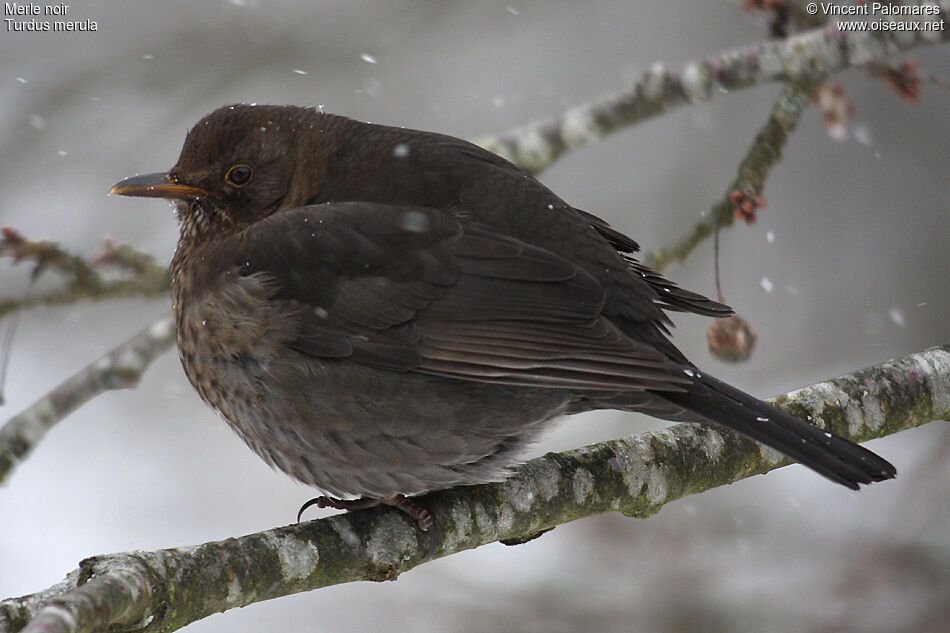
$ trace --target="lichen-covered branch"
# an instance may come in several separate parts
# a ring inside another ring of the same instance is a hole
[[[105,355],[67,379],[29,407],[6,422],[0,429],[0,484],[8,477],[17,463],[25,459],[37,444],[54,425],[80,406],[105,391],[136,387],[141,376],[154,359],[173,345],[175,340],[175,330],[173,318],[169,315],[154,323]]]
[[[44,305],[58,305],[72,303],[82,299],[99,299],[138,296],[155,296],[167,293],[170,286],[170,275],[167,267],[159,264],[152,258],[128,245],[118,245],[107,239],[103,253],[94,257],[91,263],[63,249],[53,241],[30,241],[10,227],[4,227],[0,239],[0,256],[10,256],[14,262],[31,261],[35,266],[31,274],[33,279],[47,269],[55,270],[70,279],[64,287],[16,298],[0,298],[0,317],[13,311]],[[112,265],[122,269],[131,275],[113,279],[105,278],[98,269],[103,265]]]
[[[838,31],[834,23],[781,40],[772,40],[721,52],[707,59],[688,63],[677,72],[658,62],[627,89],[572,108],[552,118],[536,121],[502,134],[476,139],[477,143],[535,173],[539,172],[568,150],[592,143],[613,132],[682,105],[711,99],[727,92],[775,81],[787,82],[803,74],[835,72],[916,47],[950,40],[950,30],[926,31]],[[943,2],[940,7],[945,16],[950,8],[950,2]]]
[[[40,593],[0,602],[0,633],[72,632],[83,633],[131,628],[142,632],[173,631],[216,612],[293,593],[356,580],[391,580],[425,561],[429,540],[403,513],[386,507],[322,519],[198,546],[98,556],[86,560],[60,584]],[[434,514],[439,534],[438,557],[497,541],[522,542],[557,525],[581,517],[613,511],[636,517],[648,517],[670,501],[788,464],[788,459],[732,432],[712,427],[681,424],[661,430],[531,460],[504,483],[459,488],[428,494],[418,501]],[[950,417],[950,344],[927,350],[786,394],[775,401],[779,407],[859,442]]]
[[[786,84],[771,110],[767,121],[755,138],[746,155],[739,166],[736,178],[729,186],[724,197],[679,241],[669,246],[645,253],[644,264],[661,273],[671,262],[683,262],[697,246],[714,232],[718,220],[720,227],[732,225],[737,207],[736,193],[745,196],[750,200],[759,198],[771,169],[781,156],[781,151],[809,103],[813,91],[821,82],[825,75],[814,73],[797,77]]]

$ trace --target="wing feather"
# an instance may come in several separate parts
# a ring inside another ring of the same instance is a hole
[[[287,303],[299,317],[296,334],[285,344],[306,355],[332,360],[343,360],[396,371],[413,371],[466,380],[561,389],[605,391],[652,389],[679,392],[687,381],[677,366],[648,346],[631,340],[602,315],[606,292],[593,276],[558,255],[479,226],[464,226],[436,209],[353,202],[309,206],[277,214],[247,229],[239,269],[242,275],[265,274],[275,287],[270,301]]]

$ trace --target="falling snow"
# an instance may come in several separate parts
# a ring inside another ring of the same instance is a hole
[[[429,217],[420,212],[415,211],[411,211],[403,214],[400,219],[400,225],[403,230],[413,233],[419,233],[423,232],[429,228],[430,222]]]
[[[904,328],[906,323],[903,311],[899,308],[895,306],[889,309],[888,314],[893,322],[899,327]]]
[[[855,125],[852,130],[854,138],[860,145],[869,146],[872,144],[872,135],[870,129],[865,125]]]

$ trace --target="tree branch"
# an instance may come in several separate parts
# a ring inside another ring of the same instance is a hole
[[[73,303],[81,299],[101,299],[134,296],[154,296],[166,293],[170,285],[170,274],[167,267],[156,263],[153,258],[136,250],[129,245],[118,245],[107,239],[103,253],[94,257],[91,263],[63,249],[55,242],[28,240],[12,228],[3,226],[0,242],[0,256],[11,256],[15,263],[26,260],[34,262],[35,266],[31,274],[34,279],[46,269],[51,268],[70,278],[70,282],[64,287],[41,293],[32,293],[24,297],[0,300],[0,316],[19,310],[45,305],[55,305]],[[133,275],[116,279],[104,279],[95,266],[104,264],[114,265]]]
[[[63,582],[43,592],[0,602],[0,633],[94,632],[122,626],[146,632],[172,631],[217,612],[289,594],[356,580],[388,581],[424,562],[429,541],[404,514],[389,508],[378,508],[316,520],[198,546],[97,556],[85,560]],[[419,502],[432,512],[439,530],[439,557],[497,541],[524,542],[559,524],[582,517],[616,510],[630,517],[648,517],[673,500],[789,464],[788,458],[734,433],[714,427],[680,424],[668,428],[531,460],[504,483],[455,488],[426,495]],[[776,400],[777,406],[857,442],[942,419],[950,419],[950,345],[943,345],[786,394]]]
[[[590,144],[622,128],[690,103],[710,100],[721,94],[774,81],[789,81],[805,73],[830,73],[854,66],[860,66],[874,59],[920,46],[950,41],[950,30],[926,31],[838,31],[834,23],[784,39],[764,41],[753,45],[723,51],[705,60],[689,62],[677,73],[658,61],[629,88],[570,109],[552,118],[536,121],[496,136],[488,136],[475,140],[478,144],[535,173],[539,172],[568,150]],[[944,1],[940,6],[944,16],[950,9],[950,2]]]
[[[99,359],[73,375],[29,407],[9,420],[0,430],[0,484],[11,473],[16,464],[26,458],[36,445],[55,424],[86,402],[105,391],[135,387],[147,367],[162,353],[172,346],[175,340],[174,318],[167,316],[157,321]]]
[[[737,205],[735,195],[738,191],[749,199],[758,199],[770,171],[781,155],[781,151],[809,103],[812,93],[826,75],[819,73],[809,73],[787,82],[772,108],[766,124],[760,130],[739,167],[736,178],[729,186],[725,195],[679,242],[648,252],[644,258],[644,264],[660,273],[673,261],[683,262],[700,243],[712,234],[718,221],[720,227],[733,225]]]

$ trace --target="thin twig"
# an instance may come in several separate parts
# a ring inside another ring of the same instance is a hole
[[[720,223],[717,217],[714,227],[714,268],[715,282],[717,294],[717,299],[720,303],[727,304],[721,288],[720,271]]]
[[[15,263],[28,260],[35,265],[30,277],[35,280],[44,270],[53,269],[67,277],[69,281],[64,287],[42,292],[32,292],[23,297],[0,300],[0,316],[16,311],[43,305],[57,305],[73,303],[82,299],[100,299],[139,296],[156,296],[167,293],[170,285],[170,275],[167,267],[159,264],[150,256],[142,253],[127,245],[111,245],[113,250],[109,251],[110,243],[106,243],[106,252],[111,258],[102,259],[103,264],[115,264],[133,275],[116,279],[105,279],[96,268],[97,261],[90,262],[61,248],[57,243],[48,241],[30,241],[10,227],[3,227],[0,242],[0,256],[12,257]]]
[[[166,316],[152,324],[93,363],[76,373],[26,409],[9,420],[0,430],[0,484],[8,477],[17,464],[28,456],[38,443],[54,425],[83,404],[105,391],[135,387],[143,373],[156,358],[174,344],[175,336],[174,322],[171,316]]]
[[[787,83],[772,108],[768,120],[759,132],[739,167],[736,179],[730,184],[724,197],[679,241],[669,246],[645,253],[644,262],[651,269],[661,272],[672,262],[683,262],[695,248],[718,227],[733,225],[736,191],[751,199],[759,197],[771,169],[780,157],[782,148],[808,105],[813,90],[821,82],[823,75],[813,74],[797,78]]]
[[[2,337],[0,337],[0,405],[5,404],[5,390],[7,373],[12,352],[13,342],[15,334],[22,312],[18,311],[8,317],[4,326]],[[27,293],[27,297],[32,292],[34,284],[32,279]]]
[[[12,257],[15,264],[24,261],[30,261],[34,263],[34,268],[30,276],[35,280],[46,268],[52,268],[67,276],[72,277],[75,285],[87,287],[94,289],[100,285],[102,281],[98,273],[80,257],[72,254],[60,248],[58,244],[48,241],[32,241],[25,238],[17,231],[11,227],[3,227],[0,231],[0,256],[7,256]]]

